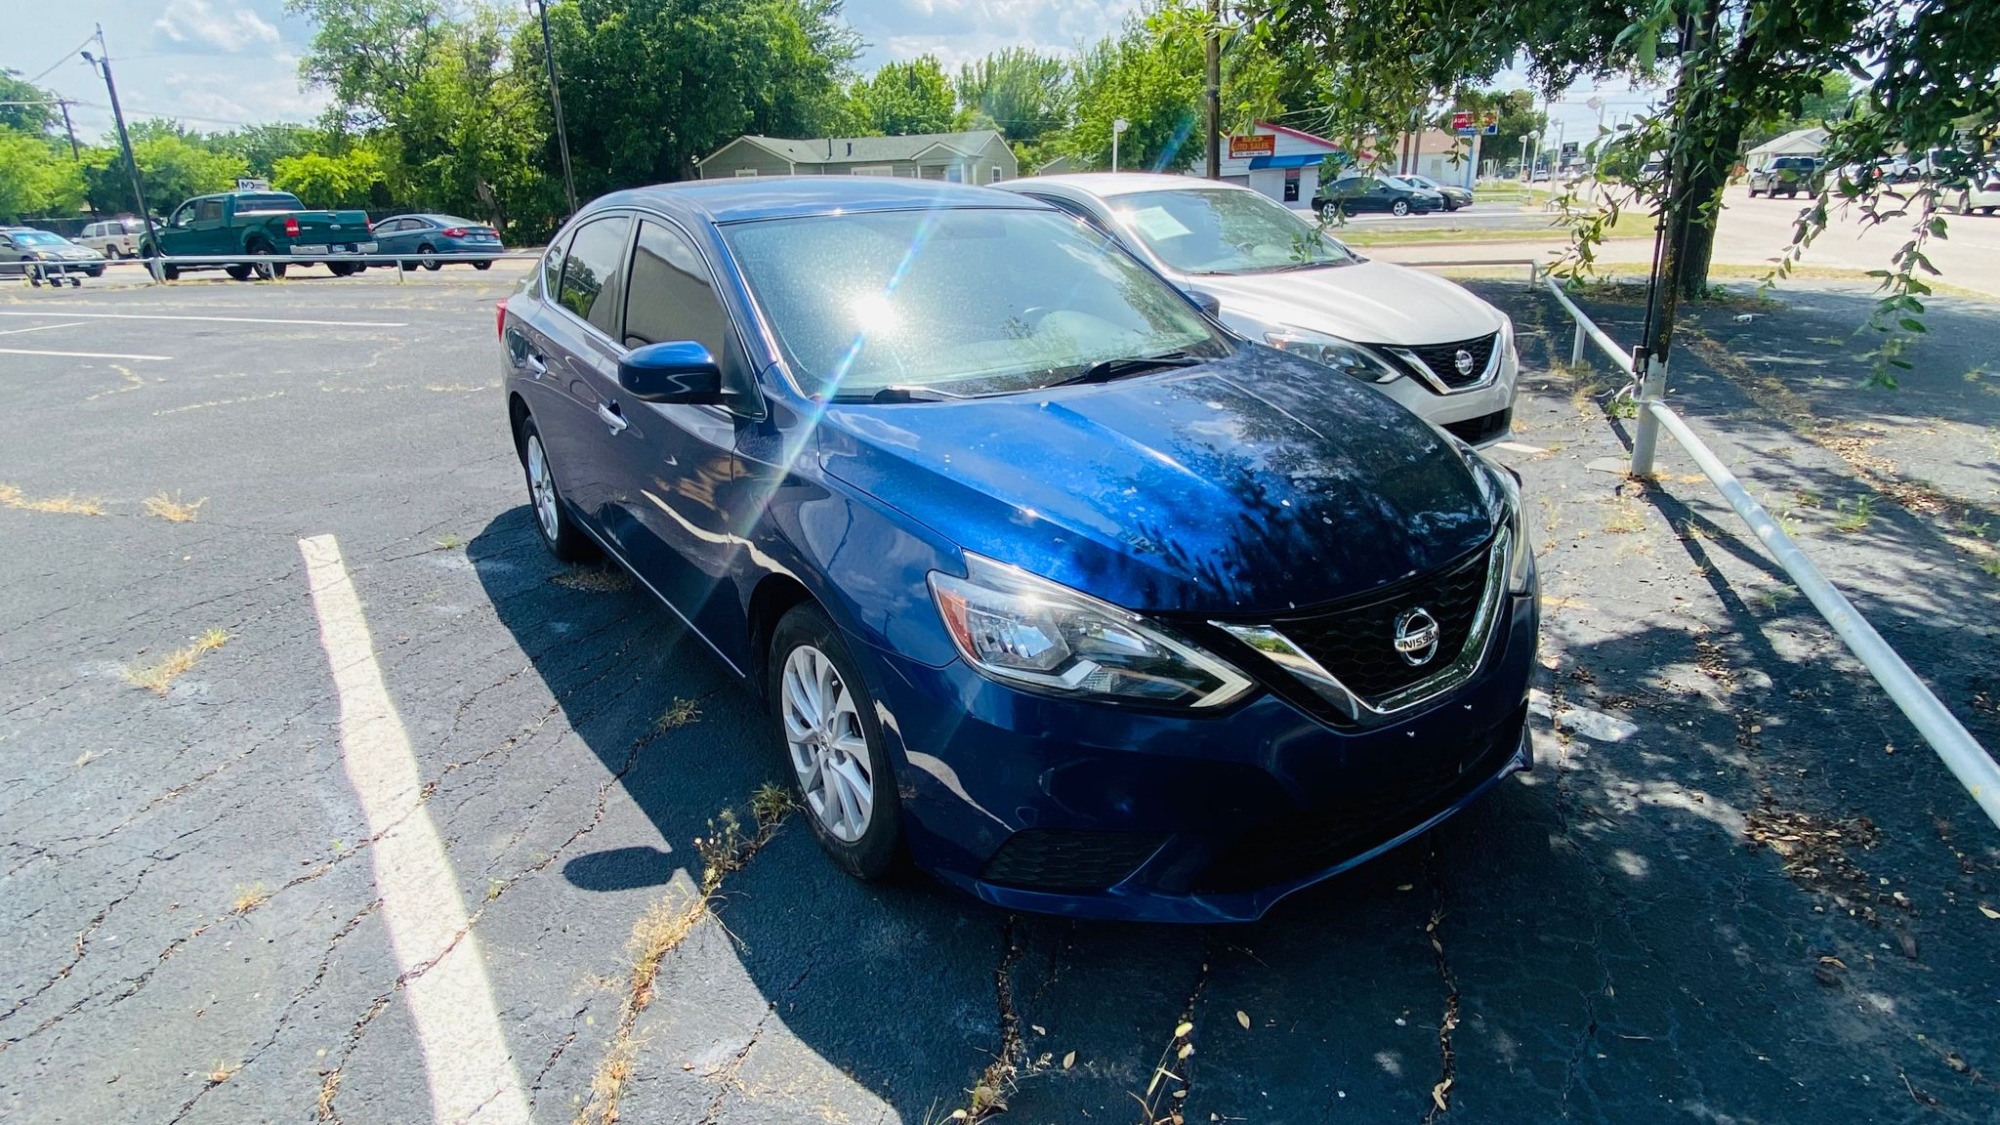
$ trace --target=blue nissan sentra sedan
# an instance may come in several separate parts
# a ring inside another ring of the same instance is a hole
[[[1082,916],[1184,921],[1254,920],[1281,898],[1424,832],[1532,761],[1524,720],[1538,629],[1537,582],[1515,478],[1369,387],[1221,328],[1199,294],[1177,290],[1091,226],[1032,199],[976,187],[870,178],[812,177],[699,182],[621,192],[596,200],[570,221],[500,316],[510,423],[540,535],[559,558],[610,554],[767,698],[811,828],[835,863],[864,880],[889,873],[899,856],[1000,907]]]

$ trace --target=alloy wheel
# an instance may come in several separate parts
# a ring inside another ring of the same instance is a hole
[[[559,537],[561,528],[555,485],[539,435],[530,435],[527,440],[527,469],[532,500],[541,529],[547,539],[554,543]]]
[[[787,657],[781,681],[781,713],[789,755],[807,805],[819,824],[833,837],[848,844],[859,840],[868,829],[875,800],[868,745],[855,701],[831,659],[816,647],[800,644]]]

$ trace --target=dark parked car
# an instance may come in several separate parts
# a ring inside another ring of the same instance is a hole
[[[1472,190],[1463,186],[1443,184],[1428,177],[1417,175],[1405,175],[1397,178],[1418,189],[1430,191],[1440,196],[1444,209],[1448,212],[1471,206],[1474,201],[1474,194]]]
[[[373,225],[381,255],[417,255],[402,263],[404,269],[414,269],[418,264],[433,271],[450,261],[465,261],[483,271],[491,266],[493,259],[469,256],[483,254],[497,254],[504,249],[497,230],[490,225],[449,215],[431,214],[410,214],[390,217]]]
[[[1804,156],[1786,156],[1776,158],[1768,165],[1750,172],[1748,178],[1748,193],[1753,198],[1761,193],[1768,197],[1783,196],[1790,199],[1800,193],[1817,194],[1823,185],[1823,162],[1817,158]]]
[[[1443,200],[1438,194],[1403,183],[1396,177],[1359,175],[1341,178],[1326,186],[1311,201],[1312,209],[1330,223],[1344,213],[1349,215],[1366,212],[1383,212],[1398,216],[1429,213],[1443,208]]]
[[[1359,381],[1230,333],[1104,233],[1036,200],[970,186],[870,178],[812,177],[687,183],[615,193],[586,206],[553,240],[538,271],[499,313],[509,420],[538,534],[559,558],[606,552],[656,595],[731,669],[763,690],[811,829],[839,866],[864,879],[888,874],[899,851],[947,882],[1009,909],[1182,921],[1255,919],[1280,898],[1413,838],[1533,761],[1523,722],[1539,627],[1536,582],[1515,478]]]

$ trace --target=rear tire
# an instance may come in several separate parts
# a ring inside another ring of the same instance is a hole
[[[529,492],[530,505],[540,537],[547,549],[558,559],[569,562],[585,561],[597,557],[599,553],[594,544],[575,523],[556,483],[553,467],[532,416],[528,416],[521,422],[519,451]]]
[[[108,261],[118,261],[122,256],[121,252],[116,245],[107,245],[104,251],[104,255]]]
[[[280,262],[267,262],[265,263],[253,263],[251,267],[259,278],[267,280],[280,280],[286,277],[288,264]],[[271,257],[276,253],[268,243],[260,243],[251,247],[251,254],[260,257]]]
[[[872,698],[834,624],[817,605],[807,601],[786,613],[775,628],[767,673],[767,690],[793,779],[793,789],[822,848],[838,866],[863,882],[879,880],[895,871],[902,841],[898,790]]]
[[[1397,217],[1405,217],[1410,213],[1411,209],[1410,204],[1405,200],[1398,200],[1394,201],[1391,205],[1390,210],[1391,214]]]
[[[347,277],[357,272],[355,264],[340,262],[328,262],[328,268],[334,277]]]
[[[492,264],[492,260],[482,260],[471,263],[476,270],[483,271],[489,269]]]

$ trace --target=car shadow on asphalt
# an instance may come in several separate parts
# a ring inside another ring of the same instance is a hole
[[[1318,1120],[1335,1111],[1421,1115],[1442,1080],[1457,1075],[1462,1103],[1507,1120],[1548,1116],[1551,1092],[1569,1082],[1593,1089],[1601,1107],[1654,1099],[1675,1067],[1754,1089],[1753,1057],[1689,1042],[1740,1043],[1766,1026],[1773,992],[1800,993],[1785,1018],[1827,1017],[1789,922],[1797,891],[1738,843],[1742,814],[1755,797],[1734,769],[1736,720],[1719,704],[1693,696],[1666,701],[1629,743],[1599,746],[1554,737],[1538,719],[1541,766],[1422,839],[1282,903],[1261,923],[1236,927],[1158,927],[1007,915],[918,876],[862,885],[835,870],[796,815],[719,891],[714,917],[660,964],[656,999],[634,1029],[640,1048],[622,1110],[630,1120],[697,1120],[725,1098],[755,1121],[870,1120],[939,1121],[977,1101],[985,1084],[1021,1120],[1125,1120],[1183,1110],[1188,1119]],[[578,735],[658,831],[657,841],[599,840],[606,846],[563,862],[569,882],[588,891],[630,891],[701,876],[693,840],[784,769],[762,704],[638,588],[577,590],[551,581],[570,571],[546,557],[524,507],[499,515],[466,548],[494,606]],[[1625,682],[1701,660],[1695,636],[1662,626],[1575,647],[1574,663]],[[1673,1061],[1580,1062],[1598,1036],[1651,1037],[1666,1028],[1687,1043]],[[661,730],[677,699],[695,703],[698,720]],[[1796,1102],[1732,1099],[1729,1107],[1771,1113]],[[1769,1048],[1805,1074],[1814,1052]]]

